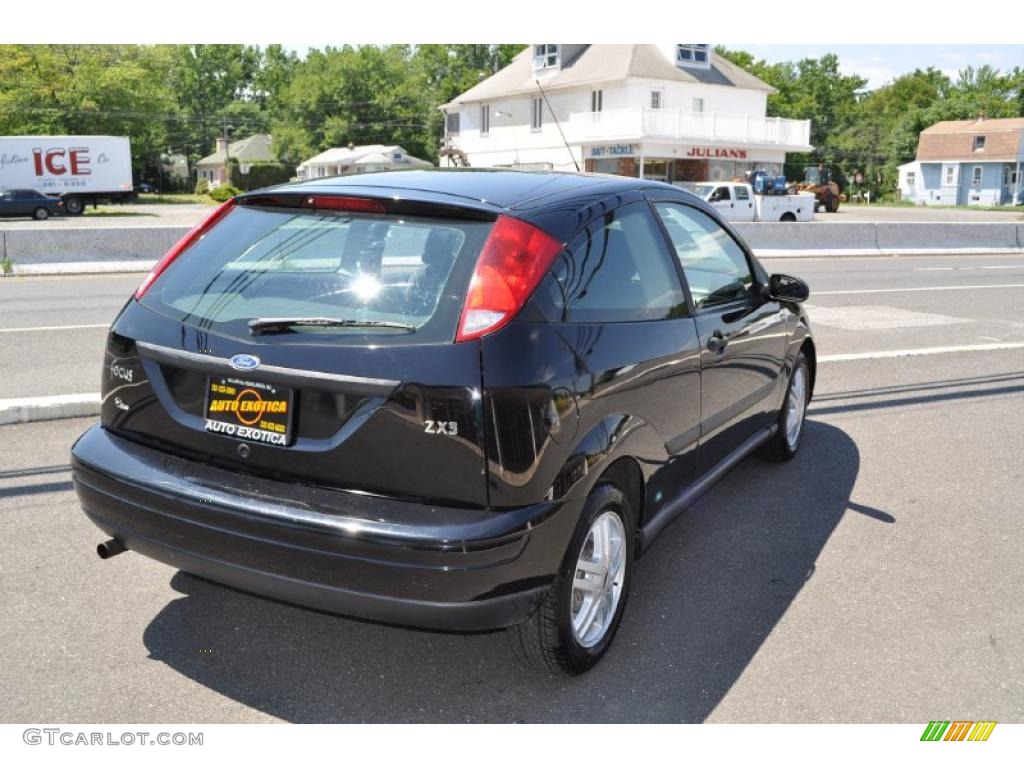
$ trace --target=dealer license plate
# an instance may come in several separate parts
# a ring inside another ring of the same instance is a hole
[[[227,377],[209,376],[207,382],[205,430],[209,432],[216,433],[243,440],[285,446],[289,444],[292,436],[293,390],[252,381]]]

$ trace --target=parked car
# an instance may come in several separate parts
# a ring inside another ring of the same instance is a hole
[[[199,576],[261,595],[351,616],[424,628],[465,631],[507,629],[517,654],[545,668],[573,674],[587,670],[605,654],[621,621],[636,562],[664,528],[739,461],[757,450],[772,461],[792,458],[802,443],[805,408],[813,390],[817,356],[802,302],[809,290],[798,278],[768,274],[739,237],[701,199],[667,184],[626,178],[503,171],[424,171],[372,174],[297,183],[242,195],[227,202],[162,258],[117,317],[106,340],[101,420],[72,447],[74,484],[85,512],[111,539],[98,546],[104,558],[128,548]]]
[[[134,194],[157,194],[158,190],[156,186],[147,182],[141,182],[133,187]]]
[[[39,220],[46,220],[52,215],[58,215],[64,212],[64,205],[61,199],[50,197],[38,191],[27,189],[1,189],[0,194],[0,216],[7,217],[29,217]]]

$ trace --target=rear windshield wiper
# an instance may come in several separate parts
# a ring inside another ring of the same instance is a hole
[[[288,332],[298,327],[347,328],[374,328],[395,329],[410,332],[415,332],[415,326],[399,322],[332,318],[302,317],[294,318],[256,318],[247,323],[253,335]]]

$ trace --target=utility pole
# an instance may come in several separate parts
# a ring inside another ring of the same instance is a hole
[[[228,127],[226,118],[222,118],[222,133],[225,143],[225,183],[227,186],[231,186],[230,164],[230,157]]]

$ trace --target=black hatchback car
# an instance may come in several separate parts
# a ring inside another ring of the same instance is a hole
[[[696,197],[665,184],[618,177],[469,170],[398,172],[311,181],[245,194],[226,203],[164,256],[120,313],[109,332],[103,374],[101,419],[72,449],[74,484],[86,514],[112,538],[98,548],[104,558],[128,548],[205,578],[272,598],[356,617],[438,630],[473,631],[506,628],[519,656],[553,670],[582,673],[605,653],[622,618],[635,562],[664,527],[739,461],[759,448],[768,459],[787,460],[798,450],[815,376],[815,348],[801,303],[809,291],[797,278],[767,274],[736,234]]]
[[[25,189],[0,189],[0,216],[7,217],[29,217],[39,220],[46,220],[52,215],[58,215],[64,213],[64,204],[62,200],[48,196],[38,191]]]

